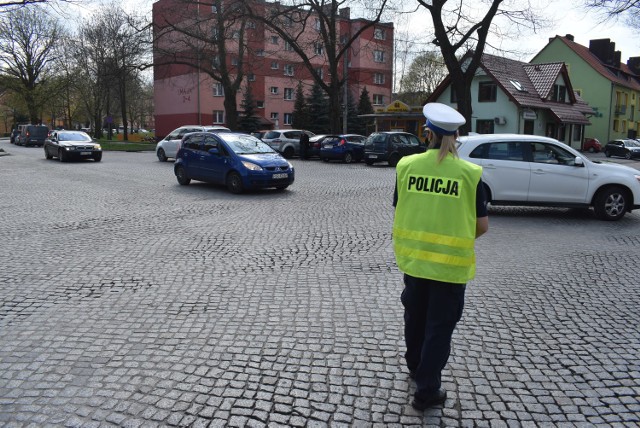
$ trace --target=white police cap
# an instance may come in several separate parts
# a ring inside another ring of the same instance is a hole
[[[440,103],[427,103],[423,109],[423,113],[427,120],[426,126],[434,132],[441,135],[454,135],[460,126],[466,123],[465,119],[458,111],[447,105]]]

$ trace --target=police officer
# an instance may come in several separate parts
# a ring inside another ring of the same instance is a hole
[[[300,148],[300,156],[302,160],[304,160],[308,159],[309,151],[309,146],[310,140],[309,136],[306,132],[302,132],[299,142]]]
[[[465,123],[464,117],[451,107],[437,103],[428,103],[423,110],[427,123],[429,145],[427,152],[402,158],[397,165],[396,190],[394,197],[395,215],[393,229],[393,244],[398,267],[404,274],[404,289],[400,298],[404,307],[406,359],[410,377],[415,380],[416,388],[412,405],[418,411],[445,402],[447,392],[441,388],[441,373],[449,357],[452,334],[462,314],[466,284],[475,274],[474,240],[488,230],[488,220],[484,187],[481,179],[482,167],[458,158],[455,142],[458,127]]]

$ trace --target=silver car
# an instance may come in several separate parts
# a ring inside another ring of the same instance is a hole
[[[187,134],[193,132],[211,132],[230,131],[229,128],[216,125],[212,126],[190,125],[185,125],[176,129],[156,144],[156,154],[159,161],[164,162],[171,158],[175,159],[183,137]]]
[[[262,137],[262,141],[268,144],[273,149],[279,152],[286,158],[290,158],[300,154],[300,138],[304,132],[310,137],[313,137],[315,134],[309,131],[303,130],[292,130],[272,130],[268,132]]]

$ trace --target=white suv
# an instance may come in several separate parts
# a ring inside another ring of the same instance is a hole
[[[301,130],[286,129],[284,130],[273,130],[269,131],[262,137],[262,141],[268,144],[270,147],[279,152],[286,158],[290,158],[300,153],[300,146],[299,144],[302,133],[306,133],[309,137],[313,137],[315,134],[309,131]]]
[[[216,125],[212,126],[190,125],[186,125],[178,128],[173,131],[163,139],[156,144],[156,154],[160,162],[165,162],[169,158],[175,158],[182,139],[187,133],[196,132],[203,132],[230,131],[229,128]]]
[[[640,208],[640,171],[623,165],[591,161],[581,153],[554,139],[539,136],[510,134],[484,134],[459,138],[458,150],[460,157],[483,167],[482,178],[487,190],[487,197],[492,205],[518,205],[574,207],[592,207],[597,217],[604,220],[618,220],[633,209]]]

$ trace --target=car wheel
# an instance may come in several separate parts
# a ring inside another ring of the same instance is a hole
[[[389,165],[393,167],[395,167],[399,161],[400,160],[400,156],[397,154],[392,154],[389,159],[388,162]]]
[[[627,210],[627,192],[623,189],[617,186],[611,186],[600,191],[596,196],[593,204],[596,217],[603,220],[612,221],[618,220],[623,217]]]
[[[52,159],[54,157],[50,154],[49,154],[48,150],[45,148],[44,150],[45,154],[45,158],[48,160]]]
[[[345,163],[349,163],[353,162],[353,157],[351,152],[347,152],[344,154],[343,161]]]
[[[177,167],[176,168],[175,173],[177,180],[180,185],[187,185],[189,184],[191,180],[187,175],[186,171],[183,166],[179,166]]]
[[[588,149],[588,150],[590,153],[594,153],[595,152],[595,148],[593,146]]]
[[[606,151],[604,152],[606,157],[610,157],[611,155],[611,154],[608,150],[604,150]]]
[[[370,166],[374,164],[375,163],[371,160],[367,159],[366,161],[365,159],[365,163]]]
[[[294,150],[292,147],[288,147],[284,150],[283,155],[286,158],[292,158],[294,155]]]
[[[492,199],[491,192],[491,191],[486,183],[483,183],[484,188],[485,192],[485,196],[486,196],[487,203],[490,203]]]
[[[626,159],[630,160],[632,156],[631,155],[631,151],[630,153],[629,151],[625,153],[625,159]]]
[[[242,179],[240,175],[236,172],[230,172],[227,178],[226,184],[229,191],[235,194],[239,194],[243,192],[243,188]]]
[[[95,162],[100,162],[102,158],[102,153],[96,155],[95,154],[93,158]]]
[[[168,158],[167,157],[164,150],[161,147],[159,150],[158,148],[157,154],[158,160],[161,162],[166,162]]]
[[[68,159],[65,151],[63,150],[59,150],[58,153],[58,158],[60,162],[67,162]]]

